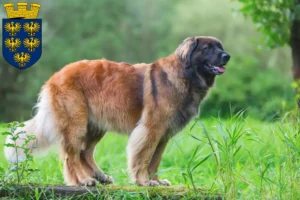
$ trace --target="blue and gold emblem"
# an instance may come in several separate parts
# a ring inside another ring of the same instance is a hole
[[[2,54],[6,61],[16,68],[23,69],[27,68],[31,66],[37,62],[41,56],[42,50],[42,20],[37,18],[38,12],[40,8],[40,4],[31,4],[31,9],[27,11],[27,3],[17,3],[17,10],[14,9],[14,4],[8,3],[10,4],[3,4],[6,11],[8,19],[3,19],[2,26]]]

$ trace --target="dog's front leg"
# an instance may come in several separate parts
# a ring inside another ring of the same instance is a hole
[[[165,126],[161,125],[156,125],[149,123],[140,123],[133,131],[129,139],[127,148],[128,160],[128,166],[130,175],[133,181],[135,181],[138,185],[145,186],[155,186],[160,184],[157,180],[149,180],[149,173],[148,168],[154,153],[159,142],[165,131]]]
[[[163,138],[159,143],[154,153],[152,158],[148,169],[150,176],[151,179],[154,180],[158,181],[160,185],[170,186],[172,184],[167,180],[159,180],[158,175],[157,173],[158,169],[162,156],[163,153],[167,145],[169,139]]]

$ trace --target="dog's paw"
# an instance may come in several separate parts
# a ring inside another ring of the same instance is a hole
[[[106,185],[107,184],[113,184],[114,182],[114,180],[112,176],[110,176],[106,175],[106,178],[104,182],[102,183]]]
[[[101,184],[106,185],[115,183],[114,182],[114,180],[112,176],[105,175],[105,177],[104,177],[99,180]]]
[[[106,185],[114,183],[114,180],[112,176],[109,176],[103,173],[99,174],[98,175],[97,173],[96,178],[101,184]]]
[[[79,179],[79,184],[82,186],[95,186],[97,182],[96,179],[90,178],[84,178],[80,180]]]
[[[141,182],[137,182],[137,185],[142,186],[159,186],[160,185],[158,181],[154,180],[148,180],[150,181]]]
[[[149,183],[148,181],[147,186],[159,186],[160,185],[158,181],[154,180],[149,180]]]
[[[165,180],[160,180],[158,181],[160,185],[167,186],[171,186],[170,180],[169,182],[167,179],[163,179]]]

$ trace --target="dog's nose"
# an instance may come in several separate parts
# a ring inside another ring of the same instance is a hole
[[[229,54],[224,52],[223,54],[222,52],[222,60],[225,64],[226,63],[230,60],[230,55]]]

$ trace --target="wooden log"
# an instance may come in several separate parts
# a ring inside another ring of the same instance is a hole
[[[73,199],[88,199],[92,198],[99,199],[124,199],[124,197],[131,198],[144,198],[148,199],[151,198],[174,199],[183,199],[181,198],[190,199],[222,199],[221,195],[217,193],[212,193],[202,189],[199,189],[196,191],[192,189],[190,190],[183,186],[167,187],[160,186],[158,187],[148,187],[126,186],[108,186],[86,187],[72,187],[61,185],[49,185],[45,186],[37,185],[23,185],[21,186],[15,186],[9,187],[0,191],[0,197],[8,197],[12,198],[21,197],[30,199],[34,197],[34,199],[65,198],[69,197]]]

